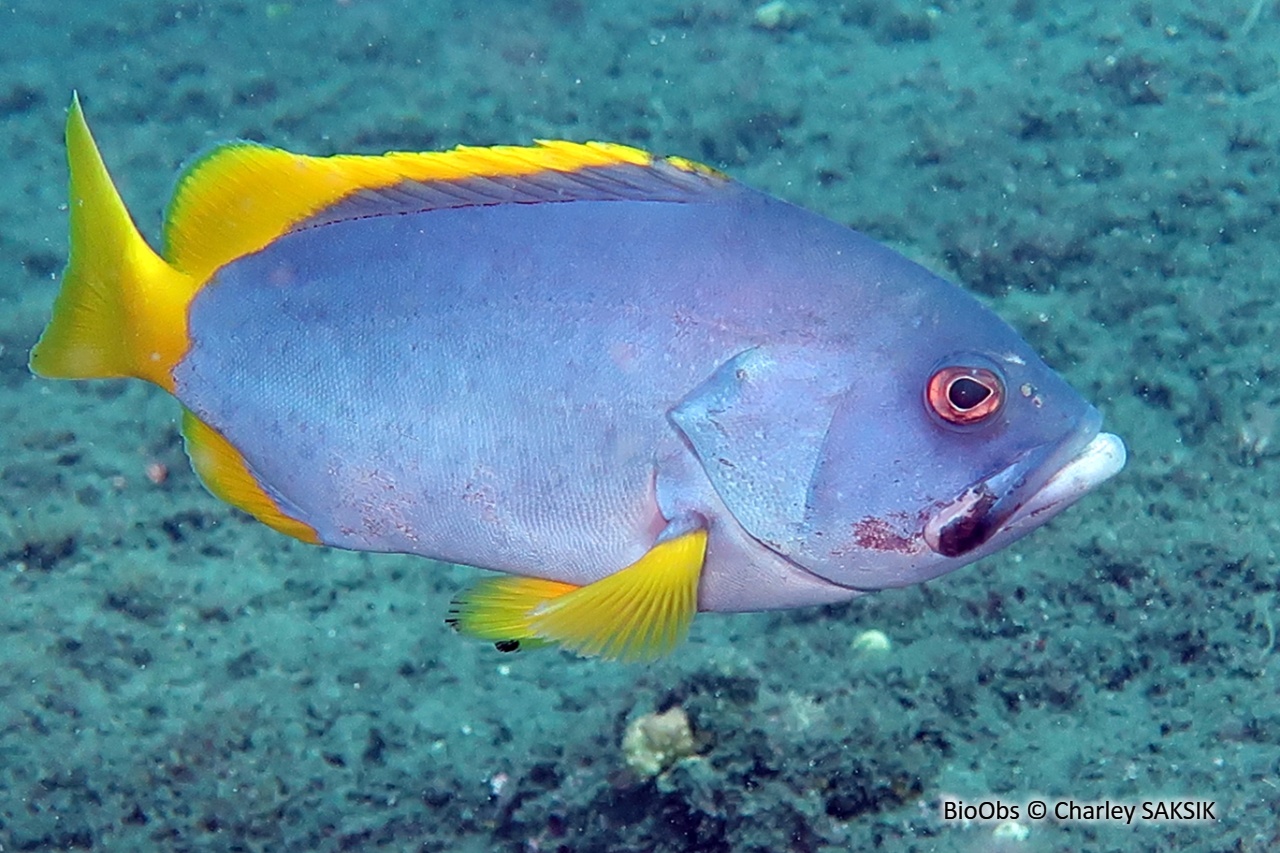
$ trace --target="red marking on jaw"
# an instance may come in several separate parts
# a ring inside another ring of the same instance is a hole
[[[908,554],[918,553],[919,549],[916,539],[903,535],[898,529],[882,518],[866,517],[853,524],[853,541],[860,547],[867,550]]]

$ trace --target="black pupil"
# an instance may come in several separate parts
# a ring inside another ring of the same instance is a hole
[[[991,389],[974,379],[967,377],[961,377],[954,381],[948,389],[948,399],[957,410],[966,411],[977,406],[986,400],[992,393]]]

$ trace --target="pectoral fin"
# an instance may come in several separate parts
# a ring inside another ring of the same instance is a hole
[[[697,608],[697,590],[706,548],[707,531],[701,527],[658,541],[639,561],[599,581],[580,587],[535,578],[503,577],[483,581],[457,597],[449,621],[462,633],[497,642],[500,648],[530,644],[555,644],[580,654],[629,661],[654,659],[670,653],[684,638]]]

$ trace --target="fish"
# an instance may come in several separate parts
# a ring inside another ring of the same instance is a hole
[[[492,571],[452,600],[446,621],[504,651],[550,645],[585,656],[631,661],[666,656],[685,638],[696,613],[773,610],[843,602],[864,594],[929,581],[1010,545],[1122,469],[1123,440],[1102,430],[1102,417],[1005,322],[963,289],[849,227],[741,184],[715,168],[614,143],[553,141],[419,153],[307,156],[244,141],[216,146],[184,169],[167,208],[159,253],[143,239],[112,182],[76,96],[66,118],[71,249],[48,324],[30,353],[30,369],[41,378],[135,378],[151,382],[178,400],[186,453],[210,493],[296,540],[343,549],[408,554]]]

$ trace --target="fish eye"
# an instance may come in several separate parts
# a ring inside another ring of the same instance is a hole
[[[949,365],[937,369],[931,376],[926,387],[926,403],[934,413],[948,423],[961,426],[966,426],[978,424],[992,417],[1002,406],[1005,394],[1003,381],[996,371],[983,367],[964,365]]]

